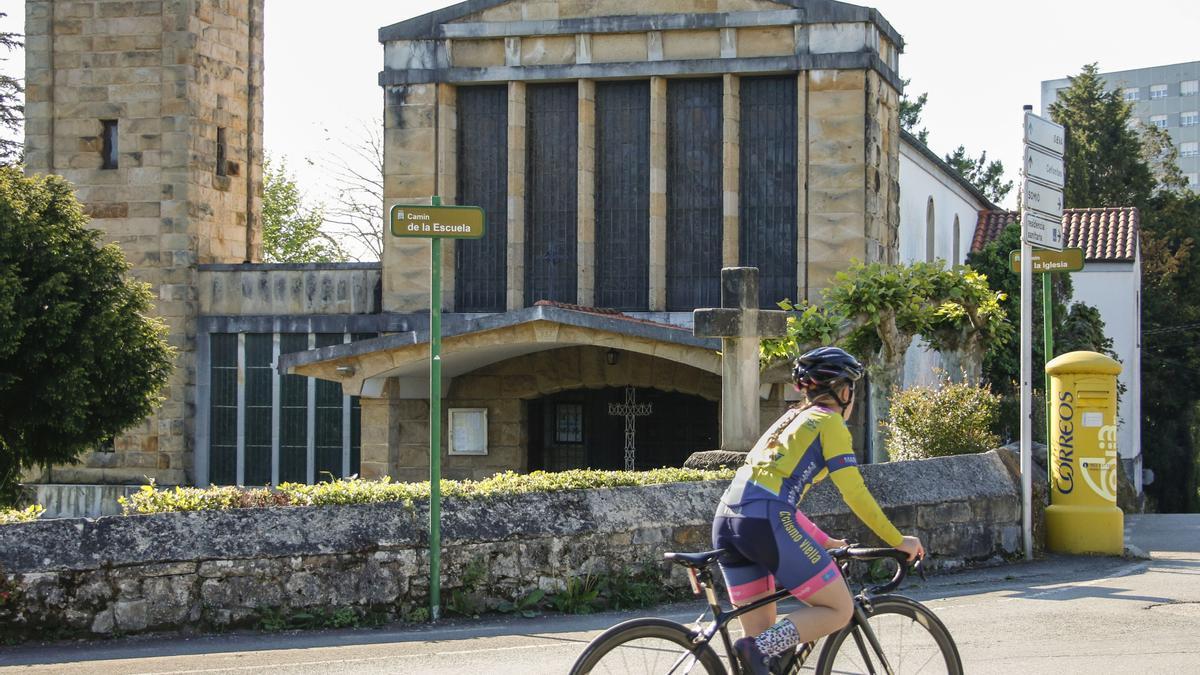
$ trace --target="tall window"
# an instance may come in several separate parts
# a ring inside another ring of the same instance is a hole
[[[926,262],[933,262],[935,254],[935,210],[933,197],[931,196],[927,199],[926,220],[925,255]]]
[[[500,312],[506,309],[507,273],[507,231],[508,161],[507,128],[507,85],[460,87],[457,91],[458,138],[457,191],[458,203],[480,206],[485,212],[487,223],[484,237],[477,239],[459,239],[454,243],[456,272],[455,285],[455,309],[460,312]]]
[[[574,303],[577,298],[577,188],[578,86],[576,82],[530,85],[527,89],[526,141],[527,145],[525,214],[526,222],[525,263],[525,303],[530,306],[541,299]]]
[[[1200,114],[1196,111],[1190,111],[1184,112],[1180,115],[1181,126],[1194,126],[1200,123]]]
[[[1200,80],[1181,81],[1180,88],[1180,95],[1183,96],[1196,95],[1200,89]]]
[[[1165,129],[1167,126],[1167,115],[1154,115],[1149,118],[1150,124],[1161,129]]]
[[[102,128],[102,147],[101,151],[102,157],[102,169],[117,169],[119,148],[118,143],[118,120],[101,120]]]
[[[1168,86],[1165,84],[1158,84],[1150,86],[1150,99],[1159,99],[1166,98],[1168,94]]]
[[[216,154],[216,162],[215,173],[219,176],[227,176],[227,152],[226,129],[223,127],[217,127]]]
[[[953,227],[953,238],[952,261],[954,265],[960,264],[961,260],[960,245],[961,247],[961,232],[959,216],[956,214],[954,218]]]
[[[595,173],[595,302],[596,306],[625,310],[645,310],[649,308],[649,186],[650,90],[648,80],[600,82],[596,84]]]

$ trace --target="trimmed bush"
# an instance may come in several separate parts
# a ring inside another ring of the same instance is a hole
[[[38,519],[44,512],[44,507],[35,504],[24,509],[4,508],[0,508],[0,525],[24,522],[30,522]]]
[[[999,413],[1000,399],[987,385],[977,386],[965,383],[955,383],[944,377],[936,387],[917,387],[894,392],[891,398],[890,419],[882,424],[886,434],[886,450],[891,460],[909,460],[986,452],[998,446],[999,438],[992,430]]]
[[[410,507],[416,502],[430,499],[429,482],[395,483],[386,477],[376,482],[353,478],[312,485],[285,483],[273,488],[212,487],[208,488],[176,487],[163,490],[153,485],[143,486],[138,493],[118,499],[126,515],[183,511],[216,510],[276,506],[311,506],[401,502]],[[527,474],[504,472],[483,480],[441,481],[442,494],[444,498],[486,499],[518,494],[595,488],[633,486],[711,480],[727,480],[733,477],[733,470],[700,470],[677,468],[664,468],[641,472],[625,471],[575,470],[559,472],[539,471]]]

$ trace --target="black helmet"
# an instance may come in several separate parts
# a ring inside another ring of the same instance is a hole
[[[851,383],[861,378],[864,372],[864,366],[846,351],[836,347],[819,347],[804,354],[795,361],[793,371],[793,379],[796,385],[802,389],[829,389],[841,382]]]

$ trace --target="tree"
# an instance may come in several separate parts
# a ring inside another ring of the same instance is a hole
[[[870,418],[875,421],[887,419],[890,391],[901,387],[905,354],[917,335],[943,347],[963,349],[969,358],[1008,339],[1011,329],[994,293],[980,276],[963,266],[945,269],[942,263],[917,262],[909,265],[855,264],[836,275],[833,284],[824,291],[822,305],[794,307],[784,301],[780,307],[798,312],[789,318],[787,335],[782,339],[764,341],[761,352],[766,365],[795,356],[818,344],[838,344],[858,356],[867,367],[871,383]],[[872,447],[882,449],[880,430],[872,424]]]
[[[20,80],[0,72],[0,129],[18,136],[22,125],[24,109],[21,103],[22,85]],[[10,164],[19,160],[23,150],[21,141],[0,136],[0,164]],[[0,32],[0,49],[10,52],[23,46],[18,33]],[[6,17],[8,13],[0,12],[0,18]],[[0,64],[8,60],[0,57]]]
[[[264,259],[270,263],[340,262],[347,260],[349,256],[334,237],[322,230],[324,216],[322,207],[306,207],[295,179],[289,173],[285,162],[276,163],[268,157],[264,160],[262,214]]]
[[[332,205],[325,214],[326,225],[332,226],[334,236],[345,243],[348,254],[357,248],[365,253],[360,259],[381,260],[383,251],[382,229],[384,221],[383,202],[384,185],[382,120],[377,118],[369,122],[361,121],[353,128],[347,128],[337,140],[328,135],[325,140],[332,147],[321,162],[308,161],[321,168],[336,191]]]
[[[915,99],[910,99],[905,91],[910,81],[909,79],[903,79],[901,83],[902,89],[899,116],[901,128],[911,133],[923,144],[927,144],[929,132],[925,127],[917,130],[922,112],[928,98],[927,92],[921,94]]]
[[[998,160],[988,162],[986,151],[982,152],[979,158],[975,159],[967,153],[965,146],[961,145],[951,154],[945,155],[945,161],[960,175],[982,192],[992,203],[1000,203],[1007,195],[1014,185],[1013,181],[1003,182],[1004,168],[1002,162]]]
[[[1084,66],[1081,74],[1070,78],[1070,84],[1049,108],[1052,120],[1064,126],[1066,134],[1064,206],[1068,208],[1084,208],[1144,206],[1155,189],[1155,177],[1144,156],[1145,146],[1133,124],[1131,107],[1118,91],[1106,91],[1095,63]]]
[[[25,177],[16,167],[0,167],[0,501],[12,502],[21,470],[43,465],[75,462],[80,454],[145,418],[159,402],[158,394],[173,368],[173,351],[165,341],[166,327],[153,317],[150,288],[127,277],[128,266],[116,244],[101,245],[99,232],[86,227],[87,220],[70,184],[59,176]]]

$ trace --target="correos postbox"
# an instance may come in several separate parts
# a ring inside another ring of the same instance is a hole
[[[1079,351],[1061,355],[1046,365],[1046,372],[1051,376],[1050,395],[1050,447],[1051,503],[1046,512],[1047,547],[1053,551],[1071,553],[1098,553],[1119,554],[1123,552],[1123,513],[1116,505],[1119,454],[1117,444],[1117,378],[1122,366],[1116,361],[1100,353]]]

